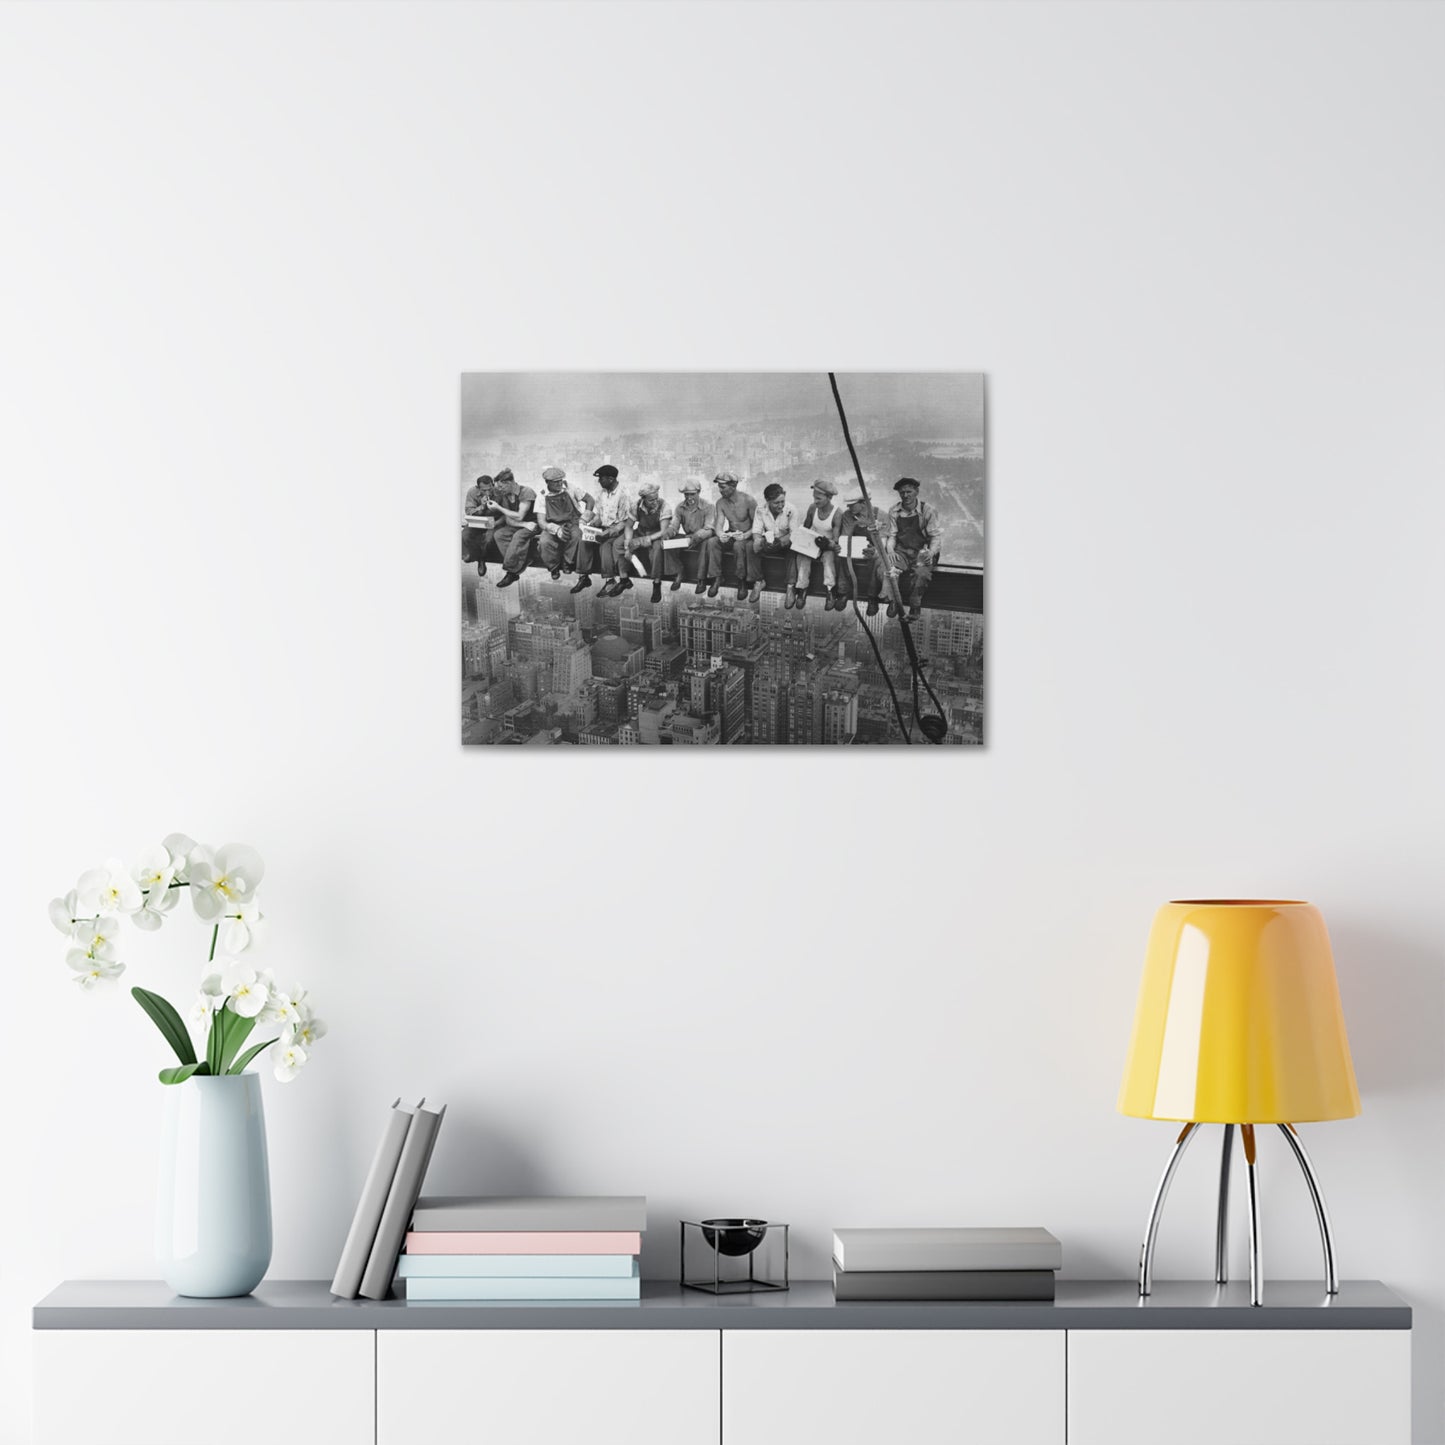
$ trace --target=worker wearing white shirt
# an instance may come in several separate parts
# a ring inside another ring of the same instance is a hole
[[[606,580],[598,595],[609,598],[632,587],[632,581],[626,570],[635,519],[635,501],[629,489],[620,484],[618,470],[614,465],[604,464],[593,473],[599,484],[596,494],[588,495],[588,512],[582,519],[582,527],[597,530],[596,541],[583,541],[578,565],[581,575],[578,586],[590,585],[590,571],[597,566]]]
[[[816,536],[826,594],[824,610],[844,610],[844,596],[837,584],[837,541],[843,515],[842,509],[835,505],[836,487],[830,480],[818,479],[812,486],[813,501],[804,515],[802,529]],[[815,568],[815,559],[803,553],[795,553],[793,567],[793,591],[788,604],[803,608]]]
[[[750,600],[757,600],[764,588],[762,561],[765,556],[781,554],[791,558],[792,533],[797,524],[795,508],[787,501],[783,487],[776,482],[765,487],[763,505],[757,508],[753,517],[751,544],[756,561],[754,577],[750,593]],[[784,582],[791,578],[791,565]]]

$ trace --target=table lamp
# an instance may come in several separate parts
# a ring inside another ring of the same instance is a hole
[[[1153,1256],[1161,1212],[1180,1158],[1202,1123],[1223,1124],[1216,1236],[1216,1284],[1227,1282],[1227,1210],[1234,1127],[1240,1127],[1247,1173],[1251,1305],[1261,1305],[1263,1288],[1255,1127],[1276,1124],[1304,1175],[1319,1225],[1328,1294],[1339,1293],[1331,1226],[1319,1182],[1295,1125],[1354,1116],[1361,1112],[1328,936],[1320,911],[1304,901],[1232,900],[1175,900],[1158,909],[1149,940],[1118,1111],[1129,1116],[1183,1122],[1153,1199],[1140,1256],[1139,1296],[1151,1293]]]

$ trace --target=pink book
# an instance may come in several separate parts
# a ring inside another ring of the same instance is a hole
[[[488,1232],[412,1231],[405,1236],[405,1251],[410,1254],[507,1255],[512,1254],[591,1255],[602,1254],[639,1254],[641,1250],[641,1232]]]

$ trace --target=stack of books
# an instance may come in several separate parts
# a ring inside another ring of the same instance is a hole
[[[844,1300],[1052,1300],[1055,1295],[1055,1273],[1062,1265],[1061,1243],[1043,1228],[856,1228],[835,1230],[833,1251],[835,1299]]]
[[[588,1300],[633,1301],[640,1299],[640,1240],[646,1225],[646,1202],[644,1197],[422,1197],[415,1206],[398,1267],[408,1300]]]

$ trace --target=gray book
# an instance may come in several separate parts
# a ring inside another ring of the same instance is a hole
[[[418,1107],[407,1133],[362,1279],[359,1293],[369,1299],[380,1300],[388,1298],[405,1234],[420,1191],[445,1109],[445,1105],[434,1112]]]
[[[1062,1267],[1062,1248],[1060,1242],[1043,1228],[850,1228],[834,1231],[833,1257],[845,1271],[984,1270],[1056,1269]]]
[[[844,1271],[834,1266],[834,1292],[836,1300],[938,1300],[961,1301],[1053,1300],[1055,1296],[1055,1272],[1051,1270]]]
[[[419,1232],[640,1232],[646,1229],[646,1201],[644,1196],[433,1196],[420,1198],[412,1213],[412,1229]]]
[[[382,1136],[365,1179],[351,1225],[342,1249],[331,1289],[333,1294],[344,1299],[356,1299],[413,1115],[413,1106],[402,1106],[398,1097],[389,1113]],[[420,1108],[424,1098],[415,1107]]]

